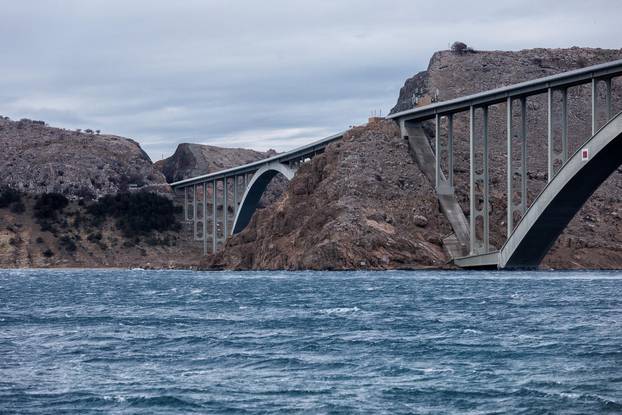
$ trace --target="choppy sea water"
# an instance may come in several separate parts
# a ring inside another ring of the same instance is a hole
[[[165,414],[208,413],[252,414],[256,413],[485,414],[598,414],[622,412],[622,274],[606,272],[378,272],[335,273],[329,272],[206,273],[171,271],[64,270],[0,271],[0,414],[124,413]]]

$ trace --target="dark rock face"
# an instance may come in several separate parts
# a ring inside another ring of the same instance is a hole
[[[29,120],[13,121],[0,116],[0,186],[5,185],[28,193],[58,192],[70,196],[93,198],[135,187],[146,190],[168,193],[170,189],[161,173],[153,168],[151,160],[135,141],[117,136],[77,132],[46,126],[43,122]]]
[[[249,269],[378,269],[442,266],[448,261],[440,242],[443,235],[449,233],[449,226],[438,210],[438,203],[431,186],[409,155],[407,145],[400,137],[397,127],[387,120],[349,130],[342,142],[331,144],[323,154],[302,165],[281,200],[270,208],[257,211],[247,229],[230,239],[224,252],[210,259],[208,266]],[[421,222],[417,217],[427,218],[426,226]]]
[[[205,145],[184,143],[179,145],[174,154],[168,158],[155,163],[156,167],[164,174],[168,182],[173,182],[196,176],[207,174],[245,164],[276,155],[274,149],[267,152],[260,152],[248,149],[236,148],[227,148]]]
[[[240,148],[228,148],[197,144],[182,143],[178,147],[173,156],[155,163],[155,167],[165,175],[169,183],[196,176],[208,174],[242,165],[274,156],[278,153],[273,150],[262,152]],[[260,207],[268,206],[278,200],[287,185],[286,179],[279,174],[270,183],[260,202]]]
[[[407,80],[392,113],[412,108],[418,102],[423,105],[436,100],[443,101],[461,96],[622,58],[622,50],[572,48],[568,49],[536,49],[513,52],[475,52],[460,54],[447,51],[434,53],[428,69]],[[543,266],[565,267],[622,268],[622,226],[617,215],[622,209],[622,176],[617,172],[603,184],[569,225],[544,261]],[[491,224],[491,243],[499,249],[506,237],[506,140],[505,103],[490,108],[490,126]],[[547,133],[546,98],[545,94],[528,98],[528,201],[532,202],[547,183]],[[569,88],[569,150],[572,155],[591,134],[590,86]],[[454,118],[456,191],[462,206],[468,215],[469,168],[469,136],[467,114],[459,114]],[[618,78],[614,82],[613,96],[614,112],[622,111],[622,80]],[[476,134],[482,134],[481,111],[476,116]],[[560,97],[554,95],[554,113],[560,115]],[[598,101],[600,108],[604,108],[604,88],[601,84]],[[519,110],[515,104],[514,132],[518,133]],[[518,144],[513,151],[513,160],[520,159]],[[560,128],[556,121],[555,138],[560,143]],[[598,116],[599,126],[606,121],[602,111]],[[432,142],[433,124],[428,124],[429,136]],[[442,124],[441,137],[446,137],[446,125]]]

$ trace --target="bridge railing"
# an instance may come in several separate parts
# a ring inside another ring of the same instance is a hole
[[[514,228],[514,216],[517,212],[523,218],[527,207],[527,98],[534,95],[547,94],[547,165],[548,181],[551,180],[568,159],[568,88],[591,83],[591,129],[593,135],[598,128],[598,85],[601,81],[606,85],[605,102],[607,121],[613,117],[612,94],[612,78],[622,75],[622,59],[542,78],[395,113],[386,117],[399,123],[404,138],[408,138],[409,126],[431,120],[435,120],[435,186],[438,193],[454,192],[454,155],[453,144],[454,116],[459,113],[469,112],[469,202],[470,206],[469,221],[469,239],[470,256],[490,253],[489,234],[490,194],[488,130],[489,106],[506,103],[507,157],[507,236],[511,234]],[[514,132],[512,128],[513,107],[516,101],[519,102],[521,119],[519,131],[520,149],[520,169],[514,169],[512,153]],[[553,101],[554,93],[561,94],[561,152],[556,153],[554,144]],[[443,150],[440,137],[441,118],[447,119],[447,144],[446,149],[448,173],[445,175],[441,167],[441,158]],[[475,126],[476,109],[482,112],[483,125],[481,137],[476,137]],[[513,172],[520,173],[520,186],[516,189],[520,197],[520,202],[514,203]],[[482,166],[476,166],[476,154],[479,150],[483,155]],[[481,222],[481,240],[477,234],[477,224],[479,218]],[[476,138],[483,140],[482,148],[476,148]],[[476,189],[482,189],[478,195]],[[479,204],[480,196],[483,202]]]

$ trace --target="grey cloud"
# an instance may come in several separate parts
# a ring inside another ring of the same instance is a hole
[[[372,110],[389,111],[405,78],[425,68],[432,51],[446,48],[453,40],[462,40],[480,49],[507,49],[572,46],[621,47],[622,29],[618,22],[617,1],[581,1],[549,2],[526,0],[464,2],[325,0],[214,1],[210,0],[161,1],[79,0],[20,1],[0,0],[0,55],[0,114],[46,120],[49,124],[70,128],[93,128],[137,139],[154,159],[171,154],[180,141],[193,141],[285,150],[312,138],[319,138],[365,120]]]

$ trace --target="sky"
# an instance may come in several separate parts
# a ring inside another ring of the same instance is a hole
[[[191,142],[222,146],[285,151],[365,122],[372,112],[386,114],[397,101],[399,89],[407,78],[426,68],[433,51],[446,49],[456,40],[480,50],[514,50],[537,47],[622,47],[621,0],[507,1],[329,0],[121,0],[0,0],[0,114],[16,120],[23,118],[42,120],[55,127],[99,130],[137,140],[154,161],[170,156],[180,142]]]

